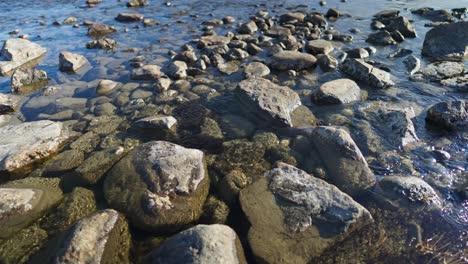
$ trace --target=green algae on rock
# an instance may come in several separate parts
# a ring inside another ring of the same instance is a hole
[[[0,242],[0,254],[2,263],[14,263],[18,264],[27,263],[29,260],[30,256],[37,252],[46,242],[48,235],[46,231],[40,228],[36,225],[32,225],[17,232],[15,235],[4,241]]]

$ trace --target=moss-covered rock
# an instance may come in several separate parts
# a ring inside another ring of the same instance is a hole
[[[18,264],[27,263],[31,255],[38,251],[46,241],[48,237],[47,232],[36,225],[29,226],[31,227],[23,229],[15,234],[15,235],[4,241],[0,242],[0,263],[13,263]]]
[[[72,143],[70,144],[70,148],[75,150],[80,151],[87,153],[89,153],[93,151],[100,142],[100,138],[98,134],[94,132],[90,131],[90,132],[85,133]]]
[[[249,180],[245,174],[238,170],[233,170],[222,179],[217,186],[218,194],[225,202],[229,204],[233,204],[237,202],[238,198],[239,192],[249,184]]]
[[[84,153],[81,151],[71,149],[73,150],[68,150],[61,153],[50,160],[45,164],[44,173],[48,176],[61,176],[60,174],[64,173],[77,167],[84,161]]]
[[[228,221],[227,220],[230,210],[228,206],[225,203],[214,196],[209,196],[204,205],[203,209],[203,213],[200,219],[200,223],[207,224],[224,224]]]

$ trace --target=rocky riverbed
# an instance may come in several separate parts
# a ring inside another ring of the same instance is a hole
[[[0,263],[447,263],[468,263],[468,70],[468,1],[449,1],[429,5],[424,1],[368,1],[360,0],[300,1],[176,1],[130,0],[6,1],[0,2],[0,41]]]

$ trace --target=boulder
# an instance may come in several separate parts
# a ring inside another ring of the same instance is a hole
[[[410,38],[414,38],[418,35],[416,35],[416,31],[414,27],[407,18],[402,16],[397,16],[399,17],[388,18],[379,20],[386,26],[385,29],[389,31],[398,31],[405,37]]]
[[[131,74],[131,79],[135,80],[148,81],[155,81],[162,77],[164,75],[161,71],[160,67],[156,65],[145,65],[141,67],[133,70]]]
[[[237,98],[247,107],[247,111],[252,112],[258,117],[275,125],[280,126],[292,127],[292,122],[291,113],[302,104],[297,93],[285,86],[279,86],[266,79],[258,77],[253,77],[239,83],[236,90]]]
[[[113,33],[117,32],[117,30],[115,27],[103,24],[94,23],[88,28],[88,32],[87,35],[94,38],[100,38]]]
[[[373,222],[372,216],[366,209],[336,187],[293,166],[279,162],[276,167],[269,171],[260,179],[241,191],[240,196],[241,206],[251,225],[248,235],[248,240],[254,256],[259,263],[307,263],[314,257],[320,256],[322,252],[337,242],[342,240],[363,227]]]
[[[438,126],[451,130],[468,131],[468,102],[465,100],[458,100],[456,101],[452,101],[442,102],[431,106],[427,112],[426,121],[427,122],[432,124]]]
[[[59,57],[59,70],[63,72],[75,73],[76,72],[85,65],[89,63],[86,57],[82,56],[82,55],[69,52],[60,52]]]
[[[1,51],[0,52],[0,75],[6,76],[7,75],[17,68],[22,66],[27,63],[35,61],[42,57],[48,50],[39,45],[28,40],[19,38],[15,38],[13,39],[9,39],[5,41]]]
[[[334,48],[331,42],[324,40],[314,40],[307,42],[305,47],[307,51],[313,54],[314,55],[323,54],[327,54],[333,50]]]
[[[12,74],[11,79],[11,92],[19,94],[25,94],[36,90],[42,88],[47,85],[48,81],[47,73],[44,71],[30,68],[26,68],[20,67]]]
[[[64,125],[60,122],[55,122],[45,120],[23,123],[19,125],[8,125],[0,128],[0,172],[5,171],[11,172],[22,168],[35,162],[48,157],[58,151],[62,144],[69,137],[68,132]]]
[[[313,55],[296,51],[281,51],[271,56],[270,66],[277,70],[284,71],[291,70],[300,71],[306,69],[315,68],[317,59]]]
[[[260,62],[251,62],[245,67],[244,71],[245,77],[249,78],[252,77],[263,77],[269,74],[270,74],[270,69],[264,64]]]
[[[359,86],[353,81],[349,79],[339,79],[337,80],[331,81],[324,84],[317,90],[312,94],[312,99],[316,102],[320,104],[344,104],[353,102],[361,100],[361,92]]]
[[[0,238],[3,239],[10,237],[23,228],[28,226],[59,204],[63,194],[59,187],[59,179],[35,178],[27,178],[10,182],[0,186]]]
[[[163,141],[151,141],[135,148],[117,163],[106,176],[104,183],[104,194],[109,206],[124,213],[137,228],[160,233],[177,231],[197,220],[201,216],[203,204],[208,194],[209,182],[203,151],[190,149],[171,143]]]
[[[427,32],[424,41],[422,53],[425,56],[433,60],[463,61],[468,52],[468,21],[463,21],[439,26],[435,27]]]
[[[15,95],[7,94],[0,93],[0,115],[2,115],[13,112],[17,110],[21,102],[21,101],[20,97]]]
[[[349,75],[354,79],[364,82],[371,86],[378,88],[386,88],[394,85],[394,83],[391,79],[391,75],[389,73],[379,69],[369,64],[361,59],[357,59],[349,58],[344,61],[340,68],[341,70]]]
[[[187,71],[188,67],[186,63],[183,61],[172,61],[169,65],[167,69],[167,75],[172,78],[177,79],[182,79],[187,77]]]
[[[338,65],[338,60],[332,56],[330,55],[320,55],[317,57],[317,61],[321,69],[326,72],[329,71],[333,71],[337,69]]]
[[[247,264],[242,247],[235,231],[225,225],[215,224],[213,225],[198,225],[177,234],[164,241],[161,245],[146,257],[144,263],[164,263],[168,264],[189,263],[214,263],[237,264]]]
[[[466,68],[465,64],[461,62],[443,61],[445,62],[438,62],[432,63],[428,65],[420,71],[424,76],[424,80],[438,81],[449,78],[460,76],[465,74]]]

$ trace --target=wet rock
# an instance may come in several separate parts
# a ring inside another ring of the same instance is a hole
[[[324,84],[317,90],[312,94],[312,99],[316,102],[320,104],[345,104],[361,100],[361,94],[359,86],[353,81],[349,79],[339,79],[337,80],[331,81]]]
[[[397,31],[394,31],[390,32],[391,36],[396,42],[400,43],[404,41],[405,39],[405,38],[401,32]]]
[[[354,232],[373,222],[371,215],[366,209],[336,187],[297,168],[284,163],[279,163],[275,168],[265,173],[265,176],[240,192],[240,198],[241,206],[251,225],[248,236],[248,240],[257,261],[268,263],[308,263],[312,257],[318,256],[326,249],[330,247],[335,243],[344,239]]]
[[[401,49],[401,48],[392,53],[387,56],[389,58],[398,58],[407,56],[411,54],[412,54],[412,50],[406,49]]]
[[[4,240],[0,245],[0,255],[4,263],[28,263],[30,257],[34,254],[46,243],[48,236],[47,232],[36,225],[32,225],[17,232],[13,236],[8,239]]]
[[[371,28],[377,30],[381,30],[385,28],[385,26],[382,22],[378,21],[373,21],[371,24]]]
[[[245,67],[244,72],[244,73],[247,78],[254,77],[263,77],[269,74],[270,74],[270,69],[264,64],[260,62],[251,62]]]
[[[267,36],[275,38],[289,36],[292,34],[291,30],[285,27],[278,26],[274,26],[264,33]]]
[[[298,22],[303,22],[306,16],[306,14],[299,12],[289,12],[291,13],[287,13],[280,15],[279,20],[280,23],[286,23],[293,22],[291,23]]]
[[[58,151],[64,141],[68,139],[68,132],[62,123],[58,122],[46,121],[44,120],[24,123],[19,125],[8,125],[0,128],[0,171],[7,171],[11,172],[17,170],[40,160],[48,157]]]
[[[364,82],[374,87],[379,88],[386,88],[394,85],[394,83],[391,79],[391,75],[390,74],[375,67],[374,67],[361,59],[354,59],[346,59],[340,68],[342,71],[350,75],[354,79]]]
[[[270,66],[277,70],[284,71],[291,70],[300,71],[306,69],[315,68],[317,59],[312,55],[295,51],[281,51],[271,56]]]
[[[150,116],[152,117],[147,117],[139,120],[134,123],[138,127],[146,129],[155,129],[170,130],[174,129],[177,123],[177,121],[174,117],[170,116]]]
[[[198,225],[175,235],[165,241],[156,249],[147,256],[144,263],[165,263],[169,264],[184,263],[210,263],[243,264],[247,263],[244,254],[241,244],[234,230],[225,225],[215,224],[213,225]]]
[[[140,229],[157,232],[169,232],[178,230],[195,221],[200,217],[203,205],[208,193],[209,182],[203,152],[195,149],[188,149],[172,143],[161,141],[151,141],[135,148],[114,166],[107,176],[104,182],[104,191],[105,197],[110,206],[126,214],[132,223]]]
[[[238,30],[239,33],[242,34],[252,34],[258,31],[258,28],[255,22],[254,21],[250,21],[250,22],[245,23],[240,26]]]
[[[220,196],[225,202],[229,204],[233,204],[237,203],[239,194],[241,190],[248,186],[249,182],[247,176],[239,170],[234,170],[222,178],[218,185],[218,192]]]
[[[112,81],[113,80],[101,80],[98,85],[96,89],[96,93],[100,95],[107,95],[115,91],[115,90],[120,84],[120,83]]]
[[[188,68],[187,64],[183,61],[172,61],[168,67],[167,71],[167,75],[172,78],[177,79],[182,79],[187,77],[187,72],[186,72]]]
[[[0,212],[1,225],[0,226],[0,238],[4,239],[10,237],[23,228],[28,226],[41,217],[47,212],[57,206],[62,198],[62,192],[58,186],[59,179],[29,178],[10,182],[0,186],[0,202],[2,210]]]
[[[227,59],[230,60],[242,60],[248,57],[249,57],[249,53],[239,48],[232,48],[234,49],[230,49],[226,55]]]
[[[203,224],[226,224],[230,211],[228,205],[214,196],[209,196],[206,201],[203,208],[203,213],[201,217],[200,218],[199,222]]]
[[[86,43],[86,47],[89,49],[113,49],[117,44],[118,43],[114,40],[110,38],[103,38],[95,40]]]
[[[251,136],[255,131],[255,126],[252,122],[245,118],[237,115],[224,115],[220,122],[223,132],[226,138],[230,139],[243,138]]]
[[[414,38],[417,36],[416,33],[414,26],[409,22],[408,18],[401,16],[397,17],[384,19],[380,20],[386,25],[385,29],[389,31],[398,31],[405,37],[410,38]]]
[[[390,9],[388,10],[384,10],[374,15],[374,17],[378,19],[385,18],[393,18],[398,16],[400,12],[399,10],[394,9]]]
[[[144,16],[141,14],[122,13],[121,13],[114,19],[120,22],[133,22],[143,20]]]
[[[453,101],[442,102],[434,105],[427,110],[426,122],[451,130],[466,131],[468,128],[468,105],[467,101],[463,100]]]
[[[50,246],[50,254],[43,260],[48,263],[128,263],[131,240],[127,222],[123,216],[116,211],[111,209],[107,209],[98,212],[88,217],[82,219],[75,224],[60,236],[62,240]]]
[[[413,55],[411,55],[407,57],[403,62],[406,68],[409,75],[412,75],[420,70],[421,64],[420,60],[416,57]]]
[[[8,113],[15,112],[18,108],[21,102],[21,101],[20,97],[15,95],[7,94],[0,93],[0,115],[3,115]]]
[[[389,45],[394,45],[398,44],[397,40],[395,40],[393,35],[389,32],[385,30],[381,30],[383,31],[378,31],[380,32],[370,34],[366,41],[375,45],[384,45],[382,46]]]
[[[115,27],[103,24],[94,23],[89,27],[87,35],[94,38],[100,38],[113,33],[117,32],[117,30]]]
[[[102,0],[86,0],[86,2],[89,6],[93,6],[97,4],[102,3]]]
[[[217,65],[217,69],[222,73],[227,74],[225,75],[230,75],[238,71],[239,71],[239,62],[237,61],[228,61],[230,62],[221,63]]]
[[[253,77],[239,83],[236,92],[239,99],[249,110],[259,117],[275,125],[282,126],[292,126],[291,114],[301,103],[299,96],[291,89],[285,86],[279,86],[266,79],[258,77]]]
[[[143,0],[132,0],[126,3],[127,7],[141,7],[149,5],[149,3],[147,1]]]
[[[35,90],[41,88],[47,84],[48,80],[47,74],[45,71],[29,68],[23,68],[21,67],[15,71],[11,77],[11,93],[24,94]]]
[[[60,52],[59,57],[59,67],[60,71],[65,72],[69,72],[73,73],[76,72],[85,65],[89,63],[87,59],[83,56],[82,55],[69,52]]]
[[[340,17],[341,14],[340,13],[337,9],[333,8],[330,8],[325,15],[325,17],[330,18],[336,18]]]
[[[452,78],[445,79],[441,81],[441,83],[442,85],[454,88],[461,92],[467,93],[468,91],[468,75],[463,75],[465,76],[460,76]]]
[[[64,24],[73,24],[79,21],[78,20],[76,17],[69,17],[64,20]]]
[[[306,50],[314,55],[323,54],[327,54],[333,50],[334,48],[331,42],[324,40],[314,40],[307,42],[306,47],[305,45]]]
[[[61,153],[56,156],[51,160],[46,163],[44,169],[44,174],[51,176],[62,176],[64,173],[77,167],[84,161],[85,157],[83,152],[71,149],[73,150],[68,150]]]
[[[224,24],[230,24],[235,22],[237,20],[233,17],[231,16],[227,16],[222,19],[222,20]]]
[[[454,20],[453,16],[446,10],[436,10],[433,8],[425,7],[410,11],[414,14],[415,14],[419,15],[432,21],[437,22],[453,22]]]
[[[427,32],[423,46],[422,55],[428,57],[433,60],[439,60],[462,61],[467,54],[468,48],[468,21],[464,21],[445,25],[441,25],[434,28]]]
[[[329,55],[322,55],[324,54],[317,56],[317,61],[320,67],[323,71],[331,71],[336,70],[338,66],[338,62],[333,56]]]
[[[99,144],[100,138],[98,134],[92,131],[89,131],[70,144],[70,148],[76,150],[88,153],[94,150],[97,145]]]
[[[164,75],[161,71],[160,67],[156,65],[145,65],[141,67],[133,70],[131,74],[131,79],[135,80],[148,81],[155,81],[162,77]]]
[[[1,51],[0,52],[0,74],[4,76],[8,75],[9,73],[18,68],[29,62],[35,61],[42,57],[48,50],[41,46],[26,39],[15,38],[13,39],[9,39],[5,41]]]
[[[358,48],[354,49],[348,50],[346,52],[350,58],[363,59],[368,58],[370,55],[368,51],[366,49],[362,48]]]
[[[426,80],[440,80],[460,76],[464,74],[466,70],[464,63],[458,62],[447,61],[443,62],[438,62],[432,63],[427,66],[420,71],[424,76]]]
[[[428,208],[441,208],[442,204],[442,200],[441,199],[433,188],[423,180],[419,178],[411,176],[385,176],[378,184],[379,188],[376,192],[383,196],[384,199],[396,209],[403,207],[417,209]]]
[[[201,37],[199,42],[198,45],[199,48],[204,48],[208,46],[221,45],[225,45],[229,43],[231,39],[228,37],[213,35],[215,36],[205,36]]]

